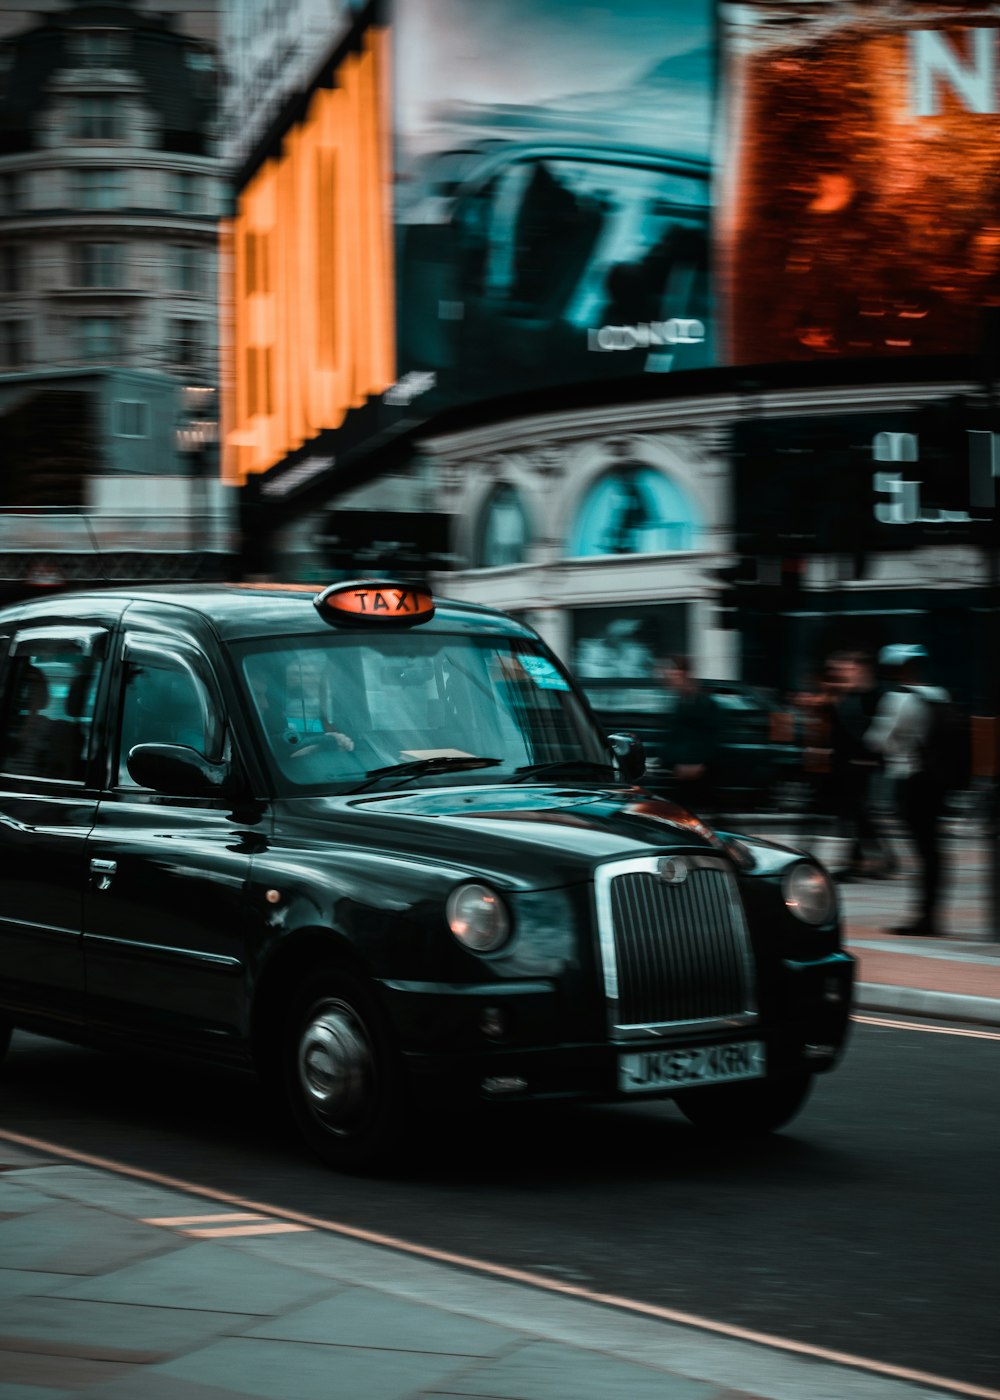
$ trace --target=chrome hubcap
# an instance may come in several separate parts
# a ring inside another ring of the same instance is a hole
[[[350,1007],[338,1002],[329,1002],[317,1008],[304,1030],[299,1044],[298,1065],[300,1081],[313,1112],[334,1130],[346,1130],[360,1117],[368,1100],[372,1079],[373,1064],[370,1044]]]

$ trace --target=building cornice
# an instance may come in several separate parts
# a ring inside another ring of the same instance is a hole
[[[419,438],[419,448],[442,460],[524,449],[542,442],[592,440],[596,435],[720,429],[748,418],[778,419],[790,416],[822,416],[913,408],[948,396],[977,392],[981,385],[965,379],[958,381],[799,388],[772,388],[763,386],[745,394],[729,392],[624,404],[606,404],[532,415]]]
[[[216,215],[188,215],[183,218],[165,213],[138,211],[100,211],[84,212],[62,210],[49,214],[16,215],[0,218],[0,229],[5,241],[42,233],[85,235],[91,233],[107,234],[129,232],[138,232],[163,237],[198,237],[214,245],[218,232],[218,220]]]
[[[49,169],[60,170],[83,168],[165,169],[188,173],[218,175],[227,173],[226,163],[219,156],[209,156],[130,144],[97,145],[71,142],[57,147],[36,148],[30,151],[0,155],[0,173],[32,172]]]

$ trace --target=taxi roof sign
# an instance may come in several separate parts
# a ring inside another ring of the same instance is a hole
[[[362,580],[331,585],[315,597],[314,605],[325,620],[333,624],[411,625],[428,621],[433,617],[435,608],[432,596],[426,589],[388,581]]]

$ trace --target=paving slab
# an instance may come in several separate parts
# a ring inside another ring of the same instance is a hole
[[[161,1400],[256,1400],[246,1391],[232,1388],[236,1383],[235,1377],[230,1385],[225,1387],[205,1384],[186,1378],[165,1375],[154,1370],[147,1369],[141,1375],[141,1391],[137,1393],[129,1389],[131,1381],[127,1380],[103,1389],[76,1391],[60,1400],[112,1400]],[[287,1388],[280,1394],[271,1400],[294,1400]],[[32,1394],[24,1400],[36,1400]],[[0,1400],[6,1399],[0,1391]]]
[[[149,1370],[149,1374],[237,1389],[237,1394],[269,1400],[329,1400],[406,1400],[435,1389],[459,1395],[452,1381],[464,1375],[469,1358],[444,1355],[236,1338],[217,1343]],[[111,1386],[103,1393],[110,1399],[135,1400],[124,1388]]]
[[[65,1390],[56,1390],[44,1387],[8,1384],[0,1380],[0,1400],[75,1400],[73,1393]]]
[[[245,1258],[227,1245],[193,1241],[161,1231],[164,1238],[172,1242],[173,1249],[161,1256],[53,1291],[50,1296],[248,1315],[265,1318],[314,1299],[323,1293],[323,1285],[313,1275],[273,1259],[266,1270],[248,1270]]]
[[[180,1350],[186,1350],[245,1327],[247,1319],[244,1314],[106,1302],[47,1296],[8,1301],[0,1314],[0,1349],[32,1350],[31,1342],[58,1345],[72,1349],[75,1355],[146,1363],[165,1359]],[[4,1370],[0,1355],[0,1374]]]
[[[50,1198],[62,1198],[101,1208],[127,1218],[141,1219],[182,1213],[180,1208],[191,1199],[184,1192],[144,1181],[140,1178],[122,1176],[89,1166],[69,1164],[56,1160],[50,1166],[26,1165],[7,1172],[0,1180],[0,1185],[6,1178],[33,1187],[34,1191]],[[212,1208],[206,1201],[201,1208],[207,1211]]]
[[[119,1218],[113,1230],[95,1230],[95,1215],[86,1205],[69,1202],[50,1205],[41,1215],[35,1210],[0,1221],[0,1258],[8,1268],[89,1276],[178,1249],[181,1242],[165,1232],[137,1221]],[[45,1223],[40,1229],[40,1217]]]
[[[630,1400],[718,1400],[719,1390],[714,1384],[665,1373],[628,1361],[549,1342],[532,1342],[503,1357],[471,1370],[448,1387],[447,1394],[474,1397],[514,1397],[518,1400],[606,1400],[610,1397],[626,1397]]]
[[[46,1294],[53,1289],[73,1283],[78,1276],[74,1275],[31,1270],[0,1268],[0,1300],[5,1308],[10,1305],[7,1300]]]
[[[0,1174],[0,1216],[6,1216],[12,1212],[18,1214],[25,1214],[32,1210],[52,1206],[52,1195],[40,1191],[33,1191],[25,1187],[25,1183],[8,1179]]]
[[[75,1396],[84,1387],[98,1387],[101,1393],[110,1393],[110,1387],[123,1380],[126,1388],[119,1394],[127,1394],[130,1386],[133,1398],[140,1396],[142,1387],[141,1374],[143,1368],[128,1363],[92,1360],[71,1356],[40,1353],[36,1354],[5,1351],[0,1354],[0,1362],[6,1383],[28,1387],[46,1387],[50,1390],[61,1390]],[[37,1396],[37,1390],[33,1389],[28,1393]]]
[[[392,1297],[368,1288],[349,1288],[328,1299],[245,1330],[247,1337],[366,1347],[405,1352],[445,1353],[473,1358],[494,1355],[512,1346],[517,1340],[517,1332],[445,1312],[441,1309]]]

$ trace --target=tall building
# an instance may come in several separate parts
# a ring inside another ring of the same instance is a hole
[[[226,547],[223,500],[214,463],[217,383],[217,220],[225,208],[227,184],[217,148],[217,63],[213,45],[165,16],[124,0],[78,1],[38,15],[0,45],[0,501],[0,585],[97,577],[186,577],[216,566]],[[31,521],[10,513],[18,506],[34,509]]]

